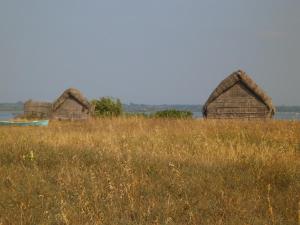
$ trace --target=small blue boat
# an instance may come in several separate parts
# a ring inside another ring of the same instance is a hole
[[[41,120],[37,121],[0,121],[0,126],[23,126],[21,127],[28,126],[48,126],[49,120]]]

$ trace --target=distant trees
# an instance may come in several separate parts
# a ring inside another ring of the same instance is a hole
[[[91,100],[91,102],[94,108],[94,114],[95,116],[104,117],[110,117],[119,116],[122,114],[123,110],[122,104],[120,100],[121,99],[117,99],[110,97],[101,97],[103,98]]]
[[[127,117],[133,116],[137,116],[147,118],[159,118],[180,119],[190,119],[193,117],[193,113],[190,111],[184,110],[168,109],[155,112],[147,114],[148,113],[137,113],[139,112],[131,113],[127,113],[123,114],[123,105],[120,100],[121,99],[117,99],[110,97],[101,97],[103,98],[91,100],[91,103],[94,109],[94,116],[99,117],[115,117],[123,115]]]
[[[152,116],[152,117],[157,118],[167,118],[184,119],[188,119],[192,118],[193,114],[192,112],[188,111],[182,111],[173,109],[169,109],[167,110],[159,111],[154,113]]]

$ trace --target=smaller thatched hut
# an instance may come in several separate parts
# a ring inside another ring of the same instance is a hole
[[[243,71],[240,70],[235,72],[222,81],[212,93],[203,107],[203,115],[205,118],[222,119],[231,119],[235,118],[242,119],[261,119],[272,118],[276,109],[273,106],[271,98]]]
[[[51,116],[52,107],[52,103],[44,102],[40,102],[29,100],[24,103],[24,114],[26,117],[41,118],[41,119],[48,118]]]
[[[53,103],[52,112],[52,118],[55,119],[64,120],[68,119],[73,120],[81,120],[88,119],[91,114],[92,109],[91,105],[87,99],[83,96],[79,90],[72,88],[65,90],[65,92]]]

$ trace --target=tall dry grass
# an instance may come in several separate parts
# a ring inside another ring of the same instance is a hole
[[[0,127],[0,224],[7,225],[24,224],[123,224],[221,224],[256,224],[270,224],[295,225],[300,223],[300,123],[279,121],[255,122],[184,120],[162,120],[135,118],[119,119],[99,119],[87,123],[73,122],[52,122],[48,128],[34,128]]]

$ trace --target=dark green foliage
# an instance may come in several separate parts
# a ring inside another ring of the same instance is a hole
[[[121,101],[119,99],[115,99],[110,97],[103,97],[98,100],[96,99],[91,102],[94,108],[94,115],[97,116],[106,116],[111,117],[116,116],[120,116],[122,113],[123,112],[122,105]]]
[[[192,118],[193,115],[192,112],[188,111],[181,111],[173,109],[169,109],[171,110],[167,110],[159,111],[153,114],[153,117],[160,118],[168,118],[183,119],[187,119]]]

